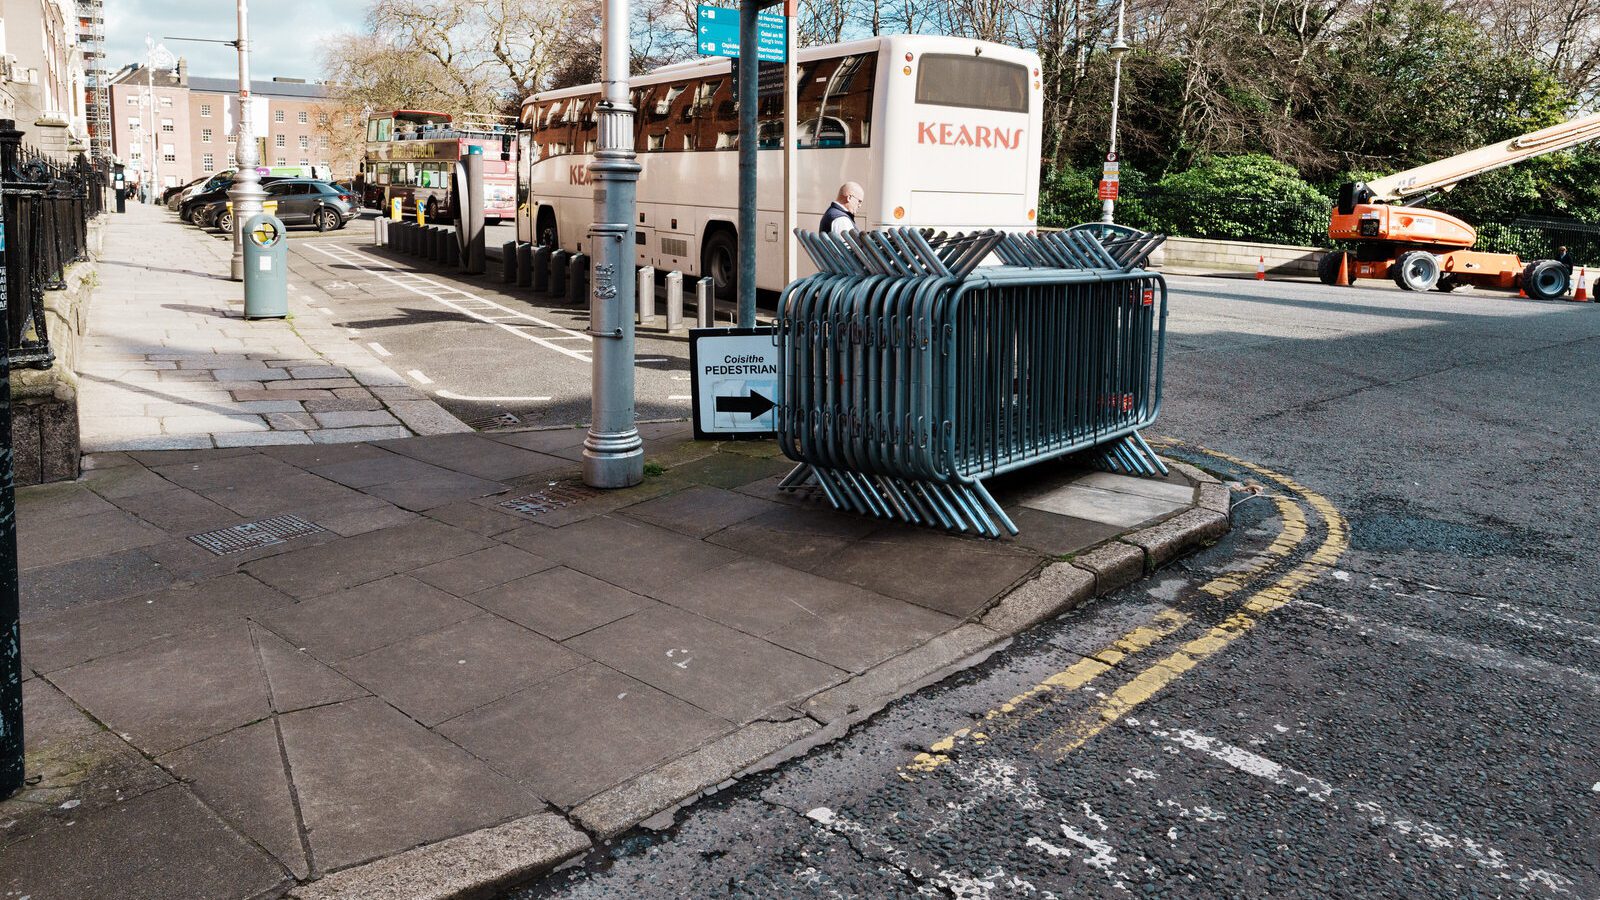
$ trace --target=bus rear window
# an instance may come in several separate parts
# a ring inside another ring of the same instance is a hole
[[[925,54],[920,59],[916,96],[916,103],[1013,112],[1026,112],[1028,108],[1027,71],[1025,66],[981,57],[950,54]]]

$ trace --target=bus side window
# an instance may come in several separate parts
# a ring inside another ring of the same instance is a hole
[[[693,89],[697,82],[687,81],[673,84],[668,91],[670,106],[666,117],[667,131],[664,143],[666,151],[680,151],[696,149],[696,125],[691,121],[690,113],[694,105],[695,93]]]
[[[873,83],[875,79],[876,52],[821,60],[804,73],[797,112],[800,147],[869,147]]]

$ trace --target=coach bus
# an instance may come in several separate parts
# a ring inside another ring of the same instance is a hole
[[[429,220],[453,210],[452,179],[457,163],[473,146],[480,147],[484,159],[485,221],[495,224],[514,215],[516,184],[515,123],[510,117],[482,116],[454,119],[447,114],[414,110],[399,110],[372,115],[367,122],[366,146],[358,191],[364,204],[388,212],[394,199],[401,200],[403,213],[413,214],[420,205]]]
[[[951,37],[900,35],[819,46],[798,50],[797,169],[798,225],[814,230],[842,182],[855,181],[865,188],[865,205],[856,218],[859,227],[1031,228],[1037,217],[1042,108],[1038,57],[1035,53],[992,43]],[[639,264],[713,278],[720,296],[731,296],[736,276],[738,125],[729,58],[710,58],[663,68],[631,80],[635,147],[642,170],[638,186],[637,256]],[[518,239],[581,250],[594,215],[590,168],[597,146],[598,84],[535,94],[522,105],[518,177]],[[757,287],[782,289],[783,95],[764,93],[759,102]]]

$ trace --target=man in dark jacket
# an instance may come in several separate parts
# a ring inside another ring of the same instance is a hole
[[[1562,264],[1570,273],[1576,264],[1573,256],[1567,246],[1559,246],[1556,261]]]
[[[861,186],[854,182],[847,182],[840,186],[837,197],[823,214],[819,230],[823,234],[835,234],[856,228],[855,215],[861,208],[864,198],[864,192]]]

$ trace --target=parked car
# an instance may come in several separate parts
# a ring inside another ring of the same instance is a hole
[[[199,209],[219,200],[225,200],[234,180],[234,173],[228,172],[214,177],[203,185],[203,189],[187,197],[179,203],[179,218],[186,222],[196,223],[195,214]],[[261,184],[265,185],[282,179],[269,175],[260,177]]]
[[[188,183],[166,188],[161,195],[161,202],[174,210],[178,201],[191,188],[203,183],[210,176],[203,176]]]
[[[332,231],[343,227],[358,214],[357,198],[352,192],[324,181],[301,178],[276,179],[266,186],[266,201],[278,203],[274,213],[286,226],[310,225],[321,231]],[[231,231],[233,213],[227,199],[223,197],[196,211],[195,220],[204,227],[213,226],[225,232]]]

